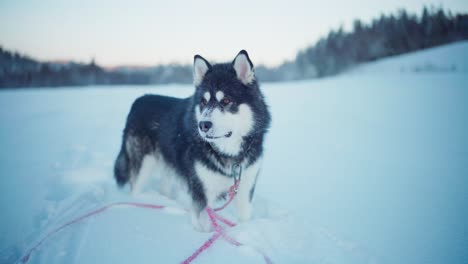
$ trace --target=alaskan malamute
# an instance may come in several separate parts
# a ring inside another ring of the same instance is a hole
[[[218,199],[225,198],[228,190],[234,183],[234,178],[240,175],[241,179],[237,194],[234,200],[240,221],[248,220],[251,215],[251,203],[262,159],[264,137],[270,123],[270,115],[254,73],[253,65],[246,51],[242,49],[231,63],[212,65],[198,54],[194,58],[193,74],[195,90],[194,95],[185,99],[154,95],[145,95],[137,99],[132,105],[123,134],[122,146],[115,163],[114,174],[119,187],[129,182],[133,192],[138,192],[147,178],[156,170],[161,174],[161,192],[168,196],[171,192],[174,177],[185,185],[192,200],[191,216],[194,227],[201,231],[210,231],[211,227],[209,219],[204,209],[208,206],[213,207]]]

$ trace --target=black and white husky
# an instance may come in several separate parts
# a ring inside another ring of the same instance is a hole
[[[145,95],[137,99],[132,106],[124,129],[122,146],[115,163],[114,174],[119,187],[129,182],[133,193],[141,190],[143,182],[156,170],[161,174],[161,192],[166,195],[170,195],[174,177],[185,185],[192,200],[192,223],[197,230],[206,231],[211,230],[209,219],[204,209],[207,206],[213,207],[216,201],[226,196],[227,191],[234,183],[234,177],[239,167],[242,172],[237,195],[234,200],[240,221],[248,220],[251,215],[251,202],[261,165],[264,137],[270,123],[270,114],[255,77],[253,66],[246,51],[241,50],[232,63],[218,64],[212,65],[198,54],[194,58],[193,74],[195,89],[194,96],[184,99],[153,95]]]

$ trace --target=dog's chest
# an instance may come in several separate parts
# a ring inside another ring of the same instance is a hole
[[[204,187],[205,194],[209,206],[213,206],[214,203],[219,196],[224,192],[228,191],[229,187],[231,187],[234,183],[234,179],[226,176],[220,173],[209,168],[200,162],[195,162],[195,171],[198,177],[202,183]]]
[[[213,207],[216,201],[220,195],[228,191],[230,187],[234,185],[234,178],[224,175],[209,168],[201,162],[197,161],[195,164],[195,171],[198,177],[202,183],[204,188],[204,192],[207,199],[208,206]],[[242,164],[243,168],[240,177],[240,183],[238,193],[242,194],[242,193],[246,194],[251,191],[252,187],[256,181],[256,177],[260,169],[261,163],[261,159],[259,158],[252,164],[246,167],[246,163]]]

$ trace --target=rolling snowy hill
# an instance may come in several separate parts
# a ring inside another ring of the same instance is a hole
[[[376,62],[368,63],[363,64],[349,71],[350,73],[363,74],[380,74],[411,73],[426,73],[449,72],[468,74],[468,56],[467,52],[468,48],[468,41],[462,41],[446,45],[419,51],[412,53],[383,59]]]
[[[256,190],[254,219],[229,231],[230,235],[247,245],[238,248],[219,240],[206,252],[202,253],[195,263],[263,263],[262,257],[252,249],[261,249],[276,263],[466,263],[468,259],[468,227],[466,223],[468,208],[468,84],[467,64],[468,44],[463,42],[368,64],[341,76],[321,80],[261,85],[272,111],[273,123],[267,139],[264,165]],[[112,175],[112,166],[118,150],[125,118],[133,100],[144,93],[155,93],[183,97],[192,94],[193,87],[170,85],[139,87],[99,87],[0,91],[0,211],[0,263],[14,263],[49,231],[71,219],[98,207],[115,201],[141,201],[167,205],[171,208],[157,211],[122,206],[63,230],[53,236],[32,253],[29,263],[178,263],[187,257],[211,235],[194,231],[181,203],[164,198],[152,190],[135,198],[116,188]],[[412,68],[433,65],[435,70],[413,72]],[[229,207],[222,215],[236,219]]]

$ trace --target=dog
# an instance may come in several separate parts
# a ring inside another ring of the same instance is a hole
[[[157,169],[161,175],[160,192],[169,197],[176,179],[185,186],[191,201],[191,221],[196,230],[207,232],[212,230],[208,215],[204,209],[208,206],[212,208],[217,200],[226,198],[229,188],[234,184],[236,177],[240,177],[235,203],[239,220],[244,221],[250,219],[252,212],[252,200],[262,161],[264,139],[270,125],[271,117],[265,100],[255,76],[253,65],[246,51],[242,49],[231,63],[217,64],[212,65],[200,55],[194,55],[193,72],[194,95],[184,99],[155,95],[145,95],[135,100],[128,115],[123,135],[122,145],[114,166],[114,173],[117,184],[123,186],[128,183],[133,193],[139,192],[147,179]]]

